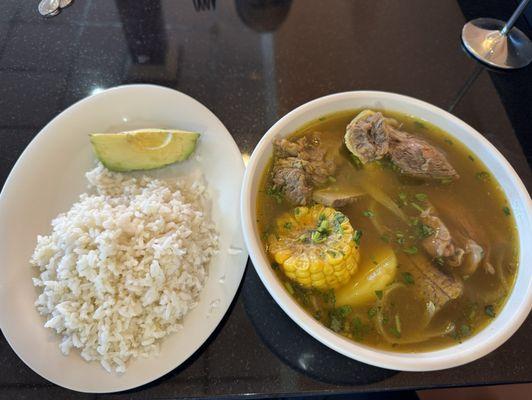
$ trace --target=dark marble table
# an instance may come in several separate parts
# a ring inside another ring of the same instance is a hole
[[[2,0],[0,15],[0,188],[25,146],[52,117],[76,101],[104,88],[129,83],[152,83],[171,87],[193,96],[212,110],[232,133],[242,152],[251,152],[263,133],[280,117],[303,102],[331,93],[359,89],[383,90],[414,96],[450,111],[480,131],[506,156],[530,189],[532,174],[526,157],[531,158],[532,67],[509,73],[489,72],[467,57],[460,45],[460,30],[466,20],[479,16],[509,17],[514,6],[513,2],[433,0],[388,1],[228,0],[79,0],[57,17],[45,20],[36,13],[37,0]],[[524,382],[532,382],[532,352],[529,337],[532,332],[531,317],[508,342],[485,358],[459,368],[427,373],[399,373],[376,368],[347,359],[322,346],[296,326],[270,298],[250,264],[236,299],[221,325],[204,346],[182,366],[153,383],[126,393],[94,396],[74,393],[51,384],[24,366],[1,336],[0,340],[0,398],[12,399],[33,398],[50,399],[73,398],[178,398],[183,397],[330,394]],[[522,19],[518,24],[531,36],[530,26]]]

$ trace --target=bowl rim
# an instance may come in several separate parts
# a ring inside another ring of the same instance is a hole
[[[310,101],[299,106],[282,117],[265,133],[253,151],[246,168],[241,193],[241,216],[244,239],[254,267],[262,282],[276,302],[290,318],[310,335],[328,347],[350,358],[378,367],[406,371],[428,371],[444,369],[466,364],[484,356],[503,344],[522,324],[532,309],[532,278],[529,282],[519,307],[512,311],[511,320],[501,328],[496,331],[486,340],[473,344],[474,338],[486,331],[487,327],[464,342],[441,349],[415,353],[401,353],[376,349],[350,340],[333,332],[311,317],[284,289],[273,272],[265,255],[262,243],[255,233],[255,218],[253,214],[255,207],[251,202],[253,195],[252,190],[256,180],[261,178],[262,170],[258,171],[258,164],[273,138],[287,125],[296,118],[330,103],[367,97],[406,103],[447,120],[453,124],[458,125],[486,151],[491,154],[509,179],[510,183],[505,186],[499,183],[506,193],[512,185],[519,195],[518,201],[527,212],[524,218],[528,220],[527,230],[518,229],[518,239],[520,244],[519,267],[514,285],[500,314],[506,309],[510,298],[514,296],[514,289],[523,273],[521,266],[532,263],[532,253],[522,246],[522,236],[532,236],[532,203],[529,193],[518,175],[503,155],[483,136],[468,124],[443,109],[421,100],[399,94],[380,91],[347,91],[328,95]],[[315,117],[306,120],[300,126],[312,121]],[[338,108],[335,112],[340,112],[350,108]],[[321,114],[327,115],[331,111]]]

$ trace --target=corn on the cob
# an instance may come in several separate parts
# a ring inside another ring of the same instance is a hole
[[[347,217],[342,213],[332,208],[321,205],[315,205],[311,207],[296,207],[292,213],[285,213],[276,219],[275,232],[268,236],[268,252],[275,262],[279,264],[287,277],[306,288],[313,288],[324,290],[339,287],[348,282],[357,269],[359,258],[359,252],[353,237],[354,231]]]

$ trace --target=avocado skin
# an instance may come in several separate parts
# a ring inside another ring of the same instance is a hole
[[[94,133],[89,135],[92,146],[96,156],[108,170],[119,172],[127,172],[137,170],[148,170],[160,168],[178,162],[188,159],[195,150],[200,133],[177,130],[143,129],[145,130],[117,133]],[[128,139],[128,135],[133,135],[138,132],[167,132],[172,135],[170,142],[162,148],[152,149],[140,148],[132,144]]]

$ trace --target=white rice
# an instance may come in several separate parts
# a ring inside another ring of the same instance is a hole
[[[35,304],[39,313],[46,317],[45,327],[55,330],[61,337],[60,349],[66,356],[73,347],[79,349],[82,357],[87,361],[98,360],[107,371],[125,372],[127,360],[141,356],[146,357],[157,354],[161,339],[181,328],[181,319],[198,304],[198,299],[207,277],[207,266],[217,247],[218,239],[217,234],[206,210],[207,200],[202,179],[182,178],[169,182],[144,176],[137,178],[130,175],[110,172],[101,165],[86,174],[90,187],[96,189],[96,194],[83,194],[67,213],[58,215],[52,222],[52,233],[48,236],[40,236],[30,263],[40,270],[40,276],[33,279],[34,286],[43,289]]]

